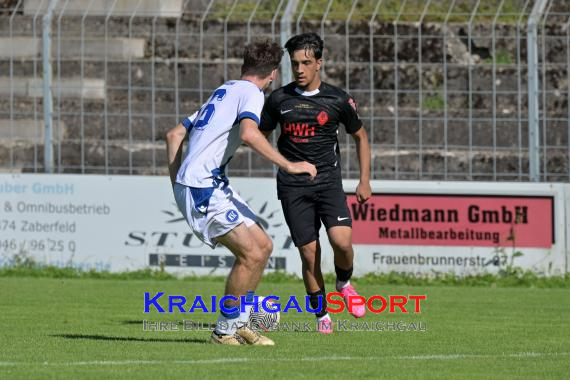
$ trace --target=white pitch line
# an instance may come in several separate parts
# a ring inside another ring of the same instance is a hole
[[[328,357],[308,357],[302,358],[299,360],[304,361],[317,361],[336,360],[352,360],[356,359],[354,357],[344,356],[330,356]],[[366,357],[361,357],[358,359],[363,360],[369,360],[374,358]],[[292,361],[296,361],[299,359],[287,359]],[[377,357],[376,360],[378,359]]]
[[[570,356],[570,352],[549,353],[531,352],[520,352],[518,353],[506,353],[497,355],[485,354],[461,354],[439,355],[382,356],[366,357],[336,356],[293,358],[227,358],[165,361],[159,360],[131,360],[115,361],[111,360],[107,361],[103,360],[89,361],[63,362],[0,362],[0,366],[29,366],[34,365],[57,366],[110,366],[133,365],[174,365],[224,364],[247,363],[258,362],[262,363],[271,362],[325,361],[337,360],[348,361],[410,360],[430,361],[433,360],[449,360],[503,358],[535,358],[565,356]]]
[[[187,360],[181,360],[173,361],[172,364],[223,364],[225,363],[230,364],[244,362],[254,361],[256,359],[252,360],[248,359],[250,358],[230,358],[224,359],[220,358],[222,359],[209,359]]]
[[[391,359],[404,360],[453,360],[471,358],[477,358],[494,357],[491,355],[487,355],[465,354],[453,354],[451,355],[422,355],[402,356],[394,357]]]
[[[54,362],[52,363],[48,362],[44,362],[43,365],[74,365],[78,366],[93,365],[128,365],[132,364],[143,365],[159,365],[164,363],[158,360],[127,360],[125,361],[89,361],[67,362]]]
[[[471,359],[502,358],[524,358],[539,357],[562,356],[566,356],[570,355],[570,352],[552,353],[523,352],[522,352],[520,353],[516,353],[496,355],[482,354],[462,354],[440,355],[425,355],[403,356],[394,357],[391,359],[406,360],[448,360],[467,359]]]

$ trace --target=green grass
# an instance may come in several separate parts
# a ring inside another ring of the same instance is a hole
[[[296,21],[303,10],[303,21],[321,21],[325,12],[328,8],[327,20],[338,21],[346,21],[352,10],[351,22],[369,21],[376,10],[375,21],[386,22],[393,22],[397,17],[400,22],[418,22],[423,15],[424,22],[441,22],[446,21],[464,23],[469,21],[472,17],[475,22],[492,22],[498,13],[497,22],[506,23],[525,22],[532,7],[524,8],[525,0],[505,0],[500,10],[498,1],[482,1],[476,10],[473,2],[442,0],[432,1],[426,9],[427,2],[418,0],[409,0],[405,2],[398,0],[383,0],[377,8],[378,0],[361,0],[357,2],[353,10],[354,1],[350,0],[336,0],[331,2],[327,0],[309,0],[304,8],[305,1],[301,0],[292,19]],[[229,21],[245,21],[251,19],[255,21],[271,21],[275,14],[279,4],[279,0],[265,0],[258,3],[256,0],[241,0],[234,4],[233,0],[217,1],[212,7],[209,18],[223,20],[229,15]],[[279,18],[283,14],[285,6],[284,4],[278,12]]]
[[[421,322],[427,324],[427,331],[381,331],[359,332],[337,331],[330,336],[322,336],[315,332],[273,332],[269,335],[278,343],[276,347],[223,347],[206,344],[210,333],[206,331],[144,332],[141,321],[176,321],[189,320],[213,322],[215,318],[201,313],[194,315],[143,313],[143,293],[163,291],[168,295],[221,295],[224,285],[222,281],[56,279],[24,277],[1,277],[0,283],[0,378],[95,378],[226,378],[426,378],[450,379],[467,378],[531,378],[542,379],[567,378],[570,368],[570,293],[568,289],[450,287],[375,285],[363,281],[357,286],[363,295],[427,294],[420,314],[368,314],[363,320],[370,322]],[[262,295],[275,294],[279,296],[304,295],[301,282],[270,283],[264,280],[257,292]],[[282,321],[313,321],[307,314],[282,314]],[[333,319],[351,319],[344,312]]]
[[[354,278],[358,283],[370,285],[401,285],[424,286],[465,286],[488,287],[518,287],[541,288],[570,288],[570,273],[560,276],[546,276],[529,270],[525,271],[512,264],[513,255],[510,263],[503,264],[496,274],[491,273],[460,276],[448,272],[426,274],[421,276],[410,274],[394,272],[386,273],[369,273],[364,276]],[[178,277],[165,271],[164,268],[156,269],[149,268],[133,271],[115,272],[91,270],[86,271],[72,266],[62,267],[43,265],[26,256],[17,255],[12,258],[11,265],[0,267],[0,277],[22,277],[68,279],[128,280],[172,281],[172,280],[188,282],[225,282],[226,276],[194,276]],[[302,280],[296,275],[279,271],[264,273],[264,281],[271,283],[298,283]],[[325,273],[324,277],[326,282],[335,282],[335,273]],[[521,251],[515,251],[514,256],[522,255]],[[507,255],[503,250],[501,254]]]
[[[429,94],[424,96],[423,101],[423,109],[430,110],[443,110],[445,106],[445,101],[443,97],[440,93],[436,93],[434,94]]]
[[[509,65],[513,64],[513,60],[511,54],[506,50],[502,49],[498,49],[495,54],[495,63],[498,65]],[[493,59],[494,58],[490,57],[486,59],[485,58],[484,63],[489,64],[493,64]]]

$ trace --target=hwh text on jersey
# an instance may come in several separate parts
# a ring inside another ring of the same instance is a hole
[[[285,123],[283,129],[283,133],[294,136],[301,136],[306,137],[311,136],[315,136],[315,127],[309,127],[309,123]],[[294,141],[299,142],[309,142],[305,139],[301,140],[291,137]]]

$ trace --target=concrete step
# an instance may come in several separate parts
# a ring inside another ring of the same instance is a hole
[[[52,91],[54,95],[61,95],[61,97],[76,97],[86,99],[105,99],[105,81],[101,79],[95,79],[67,78],[60,81],[54,80],[53,82]],[[8,77],[0,77],[0,95],[5,96],[9,96],[12,91],[15,96],[41,98],[43,97],[43,81],[38,78],[24,78],[18,77],[11,79]]]
[[[100,0],[96,1],[88,0],[75,0],[67,2],[60,1],[55,11],[57,15],[63,10],[65,15],[82,15],[86,14],[90,16],[106,16],[110,14],[114,16],[130,16],[134,14],[138,16],[159,17],[180,17],[182,13],[183,0]],[[47,8],[49,1],[39,0],[24,0],[24,14],[32,16],[39,12],[43,13]]]
[[[121,60],[141,58],[145,57],[145,50],[146,40],[142,38],[125,38],[91,39],[88,38],[83,41],[83,57],[86,58],[117,59]],[[4,37],[0,39],[0,59],[26,59],[40,57],[42,54],[42,43],[41,38],[25,37],[18,37],[10,38]],[[80,59],[82,55],[81,51],[82,43],[80,38],[66,38],[61,40],[61,56],[67,59],[71,58]],[[55,40],[52,46],[52,58],[57,58],[58,43]]]
[[[41,53],[41,38],[21,37],[16,37],[10,38],[2,37],[0,40],[0,59],[9,59],[10,57],[22,59],[38,57],[37,56]]]
[[[13,120],[7,119],[0,119],[0,140],[25,141],[36,144],[44,144],[44,134],[45,130],[44,126],[43,119],[17,119]],[[66,136],[66,128],[65,123],[54,120],[52,125],[53,137],[53,141],[63,140]]]

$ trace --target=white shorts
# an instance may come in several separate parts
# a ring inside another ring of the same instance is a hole
[[[257,222],[257,217],[247,204],[231,186],[229,185],[224,188],[192,188],[175,182],[174,189],[174,196],[179,209],[197,237],[204,243],[214,249],[218,244],[216,237],[222,236],[235,228],[243,222],[248,228]]]

